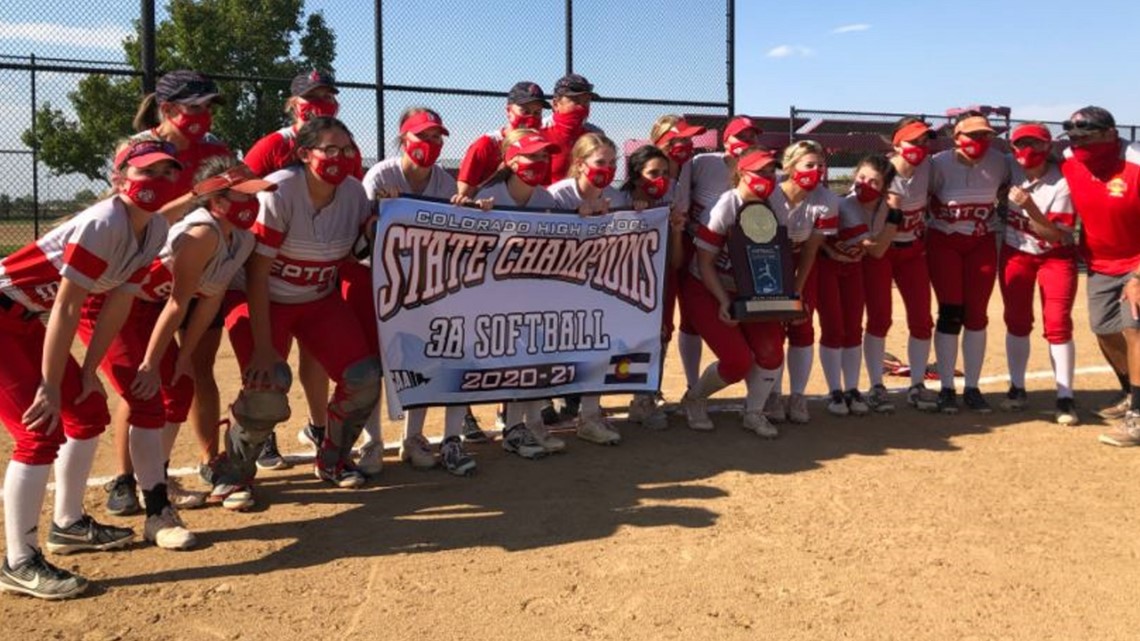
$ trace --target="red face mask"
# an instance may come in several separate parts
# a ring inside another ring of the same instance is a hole
[[[656,200],[662,198],[668,191],[670,184],[669,177],[663,175],[650,179],[643,179],[642,188],[646,195]]]
[[[694,146],[691,141],[686,143],[675,144],[669,148],[666,152],[670,159],[674,161],[678,165],[682,165],[692,158],[694,154]]]
[[[526,184],[530,186],[536,186],[541,184],[545,179],[549,172],[549,162],[545,161],[538,161],[528,162],[520,160],[513,172]]]
[[[743,173],[743,179],[748,189],[758,198],[763,200],[770,196],[775,187],[776,181],[774,177],[748,173]]]
[[[854,185],[854,192],[858,201],[863,204],[874,202],[882,197],[882,191],[877,189],[867,182],[856,182]]]
[[[1030,147],[1014,147],[1014,156],[1019,165],[1028,169],[1036,168],[1045,163],[1048,158],[1048,152],[1040,151],[1034,149]]]
[[[977,160],[983,157],[989,149],[991,141],[987,139],[977,140],[967,137],[959,138],[958,145],[959,150],[968,158],[972,160]]]
[[[310,101],[302,100],[297,102],[295,110],[298,118],[302,121],[306,122],[315,117],[335,117],[339,109],[339,105],[336,101],[330,100],[312,100]]]
[[[138,179],[129,179],[124,177],[121,182],[120,193],[126,196],[138,207],[148,212],[156,212],[183,194],[176,181],[160,177],[150,177]]]
[[[405,152],[412,162],[418,166],[423,168],[430,167],[437,161],[441,153],[442,147],[442,143],[437,143],[420,140],[409,140],[405,140]]]
[[[179,112],[171,119],[171,122],[180,133],[187,138],[193,141],[199,141],[209,132],[212,125],[212,114],[207,110],[196,114],[190,114]]]
[[[512,129],[519,129],[523,128],[530,129],[539,129],[541,126],[541,114],[518,114],[511,111],[508,106],[508,123]]]
[[[351,175],[354,165],[354,159],[341,154],[334,158],[313,155],[317,163],[311,168],[319,179],[327,183],[335,186],[340,184]]]
[[[1086,166],[1091,173],[1100,178],[1104,179],[1116,172],[1121,162],[1120,153],[1120,144],[1118,140],[1094,143],[1071,147],[1072,156],[1074,160]]]
[[[226,211],[210,210],[215,216],[229,221],[235,227],[239,229],[246,230],[250,229],[256,221],[259,211],[259,202],[256,198],[252,198],[245,202],[239,202],[227,199],[229,205]]]
[[[598,188],[604,188],[611,184],[616,174],[616,167],[609,166],[607,167],[596,167],[587,165],[585,168],[585,176],[590,184]]]
[[[552,115],[556,125],[573,130],[580,130],[583,126],[589,115],[590,107],[583,105],[575,105],[575,107],[566,113],[554,112]]]
[[[750,143],[737,140],[731,140],[726,143],[726,151],[730,156],[738,158],[750,147]]]
[[[925,146],[909,146],[907,147],[903,147],[900,153],[901,157],[909,164],[913,166],[917,166],[925,160],[929,152]]]
[[[806,191],[812,191],[819,185],[822,179],[823,169],[818,167],[813,169],[801,171],[795,171],[792,175],[793,182],[802,189]]]

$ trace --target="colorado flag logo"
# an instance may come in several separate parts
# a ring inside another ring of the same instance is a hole
[[[608,385],[615,384],[645,384],[648,379],[649,364],[651,359],[651,354],[646,352],[613,355],[610,359],[609,368],[603,382]]]

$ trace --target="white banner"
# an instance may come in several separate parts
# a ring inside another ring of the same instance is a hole
[[[576,214],[535,213],[506,210],[481,211],[428,200],[401,198],[382,201],[372,263],[381,352],[390,407],[417,407],[547,398],[566,395],[653,392],[659,390],[662,361],[660,334],[669,212],[664,208],[584,218]]]

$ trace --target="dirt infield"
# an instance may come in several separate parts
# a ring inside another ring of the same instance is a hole
[[[473,639],[1123,639],[1137,639],[1140,627],[1135,591],[1140,581],[1140,452],[1116,450],[1096,443],[1100,425],[1088,410],[1106,401],[1116,385],[1112,375],[1088,373],[1076,377],[1084,426],[1070,430],[1050,424],[1051,379],[1029,379],[1031,410],[1021,414],[930,416],[902,408],[892,417],[831,419],[820,402],[812,402],[813,422],[768,443],[738,429],[735,415],[716,414],[717,431],[695,434],[674,416],[669,431],[654,433],[629,425],[622,446],[603,449],[567,435],[568,453],[536,463],[506,456],[497,444],[473,447],[480,473],[470,480],[408,469],[389,452],[380,482],[359,491],[328,490],[304,467],[263,475],[257,491],[264,509],[240,515],[213,508],[183,514],[202,542],[199,549],[176,554],[141,545],[124,552],[54,558],[99,582],[89,597],[57,605],[0,594],[0,616],[8,639],[281,639],[284,632],[296,638]],[[985,377],[1006,372],[999,298],[995,292]],[[1083,294],[1077,298],[1078,369],[1102,365],[1087,326]],[[683,375],[671,349],[664,392],[675,401],[683,389]],[[232,395],[237,378],[228,346],[219,363],[224,395]],[[1035,335],[1030,371],[1049,370],[1044,342]],[[111,474],[110,440],[105,435],[94,473]],[[195,459],[190,438],[181,439],[174,466],[189,466]],[[278,430],[285,449],[295,450],[296,420]],[[89,490],[88,510],[102,516],[102,489]],[[999,379],[984,388],[995,405],[1007,384]],[[894,332],[888,350],[905,355],[903,332]],[[825,391],[817,364],[809,392]],[[134,525],[141,535],[141,518],[99,517]],[[385,437],[395,441],[400,427],[386,422]],[[491,408],[477,408],[485,426],[492,422]],[[305,414],[297,389],[295,415]],[[741,397],[739,386],[722,395]]]

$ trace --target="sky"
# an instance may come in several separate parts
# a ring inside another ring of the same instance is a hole
[[[1011,106],[1015,118],[1061,120],[1084,104],[1100,104],[1114,112],[1120,124],[1140,123],[1140,87],[1134,74],[1134,34],[1140,23],[1140,3],[1120,2],[1083,5],[1057,0],[1020,1],[818,0],[811,2],[736,0],[736,104],[739,114],[785,116],[791,104],[802,109],[942,113],[948,108],[978,104]],[[564,70],[564,0],[408,0],[384,2],[385,81],[390,84],[425,84],[504,91],[519,79],[535,80],[548,91]],[[717,0],[574,0],[575,70],[589,77],[603,96],[725,101],[724,1]],[[0,55],[35,55],[122,61],[121,43],[138,14],[138,1],[8,0],[0,4]],[[375,79],[372,4],[358,0],[306,0],[307,11],[321,10],[338,37],[336,72],[341,81],[371,82]],[[410,103],[436,106],[453,133],[444,156],[457,155],[478,134],[502,124],[502,99],[444,97],[418,93],[388,92],[387,136],[389,152],[399,110]],[[23,148],[17,136],[28,124],[28,74],[0,69],[0,109],[10,116],[0,126],[0,149]],[[652,121],[665,108],[598,105],[591,117],[616,140],[645,136]],[[370,157],[376,150],[376,114],[372,92],[345,89],[341,94],[342,114]],[[60,107],[77,76],[42,74],[38,95]],[[10,160],[0,153],[0,171]]]

